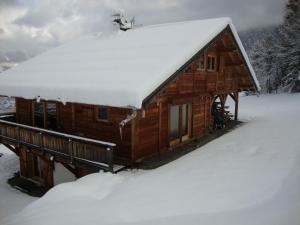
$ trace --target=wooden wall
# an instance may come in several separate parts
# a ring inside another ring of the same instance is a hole
[[[20,98],[16,98],[16,118],[18,123],[29,125],[32,125],[32,105],[30,101]]]
[[[170,105],[184,104],[187,103],[192,105],[192,117],[191,121],[192,131],[190,135],[190,140],[197,138],[201,138],[211,130],[213,123],[213,119],[211,113],[212,104],[216,96],[226,96],[233,93],[236,93],[242,90],[253,89],[253,84],[249,74],[236,45],[233,38],[229,32],[226,32],[217,39],[204,50],[205,66],[205,70],[199,70],[199,64],[200,54],[188,65],[184,68],[182,72],[161,90],[151,101],[151,103],[144,110],[140,111],[135,123],[135,128],[134,155],[134,159],[142,158],[171,151],[174,147],[170,146],[169,133],[169,109]],[[209,55],[215,57],[217,61],[217,66],[216,71],[209,71],[207,67]]]
[[[96,110],[97,106],[94,105],[69,103],[65,105],[61,103],[57,103],[57,122],[59,127],[57,131],[65,133],[99,140],[116,143],[117,147],[115,150],[115,156],[121,159],[130,161],[131,157],[131,123],[127,124],[123,129],[123,135],[121,140],[119,129],[119,124],[127,115],[131,113],[130,109],[119,108],[115,107],[108,107],[108,113],[109,117],[107,122],[97,120],[96,115]],[[32,105],[34,101],[17,98],[16,103],[17,122],[23,124],[33,126]]]

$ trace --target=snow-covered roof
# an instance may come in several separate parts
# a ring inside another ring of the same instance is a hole
[[[255,74],[250,64],[247,56],[230,18],[211,19],[163,24],[142,27],[126,31],[121,31],[109,34],[91,34],[75,40],[48,51],[23,63],[16,67],[0,74],[0,95],[19,97],[30,99],[39,98],[50,100],[56,100],[64,102],[73,102],[124,107],[129,105],[141,108],[143,100],[149,95],[162,83],[166,80],[208,43],[229,25],[232,31],[251,72],[253,79],[259,87]]]

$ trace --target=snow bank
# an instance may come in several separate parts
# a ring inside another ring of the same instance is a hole
[[[12,177],[14,173],[19,171],[19,160],[17,156],[12,152],[0,144],[0,153],[4,154],[0,159],[0,220],[8,216],[13,215],[22,210],[26,206],[33,201],[37,198],[30,197],[10,187],[6,182],[8,178]]]
[[[6,221],[3,225],[40,225],[42,220],[44,225],[119,224],[137,224],[141,225],[154,224],[207,224],[230,225],[234,224],[253,225],[273,225],[300,224],[300,192],[299,188],[300,172],[300,136],[299,127],[294,124],[300,124],[300,95],[276,95],[278,96],[248,97],[241,97],[240,112],[241,118],[248,122],[237,129],[221,137],[191,153],[175,161],[157,169],[149,171],[129,171],[114,175],[106,173],[93,174],[73,182],[57,186],[40,199],[29,206],[16,217]]]
[[[72,173],[67,169],[60,163],[54,162],[53,179],[54,185],[56,185],[67,182],[74,181],[76,180],[76,178],[73,173]]]
[[[28,99],[40,98],[65,102],[74,102],[125,107],[130,105],[141,109],[142,101],[174,73],[225,28],[230,26],[247,62],[257,86],[259,86],[246,54],[233,25],[229,18],[219,18],[213,19],[181,22],[141,27],[124,32],[109,34],[97,34],[89,35],[73,41],[44,53],[23,63],[16,67],[1,74],[0,94],[17,97],[24,97]]]

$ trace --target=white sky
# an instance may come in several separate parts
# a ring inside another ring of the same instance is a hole
[[[111,15],[114,10],[122,8],[126,11],[129,16],[135,16],[137,23],[143,25],[167,22],[216,17],[227,16],[231,17],[236,27],[240,30],[277,24],[281,23],[285,0],[186,0],[0,0],[0,51],[13,50],[22,50],[34,54],[73,38],[86,33],[99,31],[109,29],[111,25]]]

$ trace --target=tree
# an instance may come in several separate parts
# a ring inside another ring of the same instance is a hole
[[[294,85],[300,74],[300,13],[299,9],[300,0],[288,0],[285,9],[284,21],[282,25],[278,26],[274,31],[266,29],[266,32],[260,30],[259,33],[264,35],[260,37],[257,33],[253,32],[249,35],[248,40],[252,41],[256,36],[256,40],[249,50],[249,55],[258,78],[262,87],[262,92],[266,92],[270,93],[277,90],[284,91],[290,91]]]
[[[292,87],[296,80],[300,70],[300,0],[289,0],[286,5],[283,25],[279,29],[280,36],[278,49],[279,53],[279,62],[281,65],[281,73],[284,75],[282,79],[283,85],[288,87]]]

